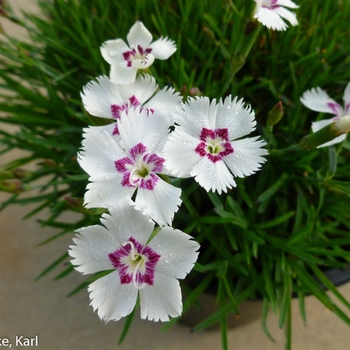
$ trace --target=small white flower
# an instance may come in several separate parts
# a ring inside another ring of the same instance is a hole
[[[114,271],[90,284],[88,288],[93,309],[98,313],[99,317],[107,322],[111,320],[117,320],[130,314],[134,308],[139,294],[141,311],[141,318],[157,321],[169,321],[169,316],[176,317],[182,313],[182,301],[180,285],[177,279],[183,279],[190,272],[193,267],[198,255],[199,244],[192,240],[190,236],[178,230],[168,227],[162,228],[152,240],[148,242],[154,228],[154,223],[139,211],[126,203],[125,205],[110,209],[110,215],[106,214],[102,216],[101,223],[105,226],[95,225],[79,229],[77,237],[73,239],[75,245],[70,246],[69,254],[73,258],[72,263],[78,271],[84,274],[89,274],[109,270]]]
[[[331,99],[325,91],[319,87],[308,90],[303,94],[300,100],[306,107],[314,111],[328,113],[335,115],[333,118],[326,119],[318,121],[312,123],[312,131],[315,132],[328,125],[335,121],[339,120],[346,115],[349,115],[350,111],[350,83],[348,83],[345,89],[343,97],[344,104],[344,108],[339,104],[335,100]],[[317,147],[325,147],[331,145],[342,142],[346,138],[346,134],[343,134],[328,142]]]
[[[133,84],[123,85],[112,83],[109,78],[105,76],[101,76],[97,78],[97,82],[93,81],[89,82],[83,89],[81,96],[85,108],[91,115],[103,118],[113,119],[117,122],[108,125],[89,129],[107,130],[111,135],[119,136],[118,122],[122,111],[128,111],[129,108],[135,108],[140,106],[142,110],[146,110],[150,115],[156,111],[163,116],[166,123],[170,126],[173,124],[172,111],[181,101],[181,96],[172,88],[164,88],[158,92],[158,86],[153,77],[147,75],[145,76],[139,76]],[[86,129],[87,133],[92,130]]]
[[[255,0],[257,4],[256,7],[254,17],[266,27],[275,30],[286,30],[287,25],[282,18],[287,20],[294,26],[298,24],[298,22],[295,14],[284,8],[283,6],[291,8],[296,8],[298,7],[295,3],[290,0]]]
[[[253,111],[248,107],[244,109],[243,100],[232,99],[229,95],[223,102],[220,98],[218,105],[214,99],[210,104],[209,97],[203,97],[192,99],[174,114],[175,121],[178,125],[170,135],[164,148],[165,165],[173,175],[181,177],[192,176],[203,187],[207,190],[218,191],[219,195],[236,184],[233,177],[244,177],[252,174],[259,170],[261,166],[266,160],[261,156],[268,155],[267,149],[262,148],[266,143],[257,137],[247,138],[242,138],[254,130],[256,124]]]
[[[107,132],[86,133],[82,144],[83,148],[78,157],[79,164],[90,176],[85,197],[85,203],[88,208],[107,208],[116,204],[124,198],[131,198],[137,190],[135,203],[140,207],[154,220],[161,225],[170,224],[181,202],[180,196],[181,190],[171,185],[160,178],[158,174],[168,174],[164,166],[164,158],[160,155],[168,134],[168,125],[164,123],[163,117],[156,112],[150,117],[146,111],[137,108],[129,110],[127,115],[123,110],[119,123],[120,141],[118,142]]]
[[[110,77],[113,82],[119,84],[129,84],[135,81],[137,71],[140,69],[145,69],[151,66],[155,59],[166,60],[176,51],[176,46],[174,42],[166,37],[162,37],[152,43],[152,35],[140,21],[137,21],[130,30],[127,36],[128,45],[121,39],[109,40],[102,44],[101,49],[101,53],[103,57],[111,66]]]

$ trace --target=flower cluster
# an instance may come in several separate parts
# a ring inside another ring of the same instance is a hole
[[[181,314],[182,310],[181,292],[178,279],[183,279],[192,269],[197,259],[199,246],[189,235],[171,227],[174,216],[181,204],[181,189],[173,185],[172,177],[184,178],[191,177],[207,191],[216,191],[220,194],[236,186],[235,178],[248,176],[255,173],[266,160],[267,151],[264,143],[258,136],[246,137],[255,130],[256,123],[253,110],[236,97],[210,101],[208,97],[188,98],[186,102],[182,102],[182,97],[172,88],[159,89],[155,79],[149,75],[140,73],[151,65],[155,58],[166,59],[177,50],[174,42],[166,37],[152,42],[152,36],[141,22],[136,22],[127,36],[128,45],[121,39],[107,41],[101,48],[102,57],[111,65],[110,76],[101,76],[84,87],[81,96],[86,110],[93,116],[110,120],[105,126],[91,126],[84,129],[82,147],[78,155],[78,163],[90,177],[83,203],[88,208],[106,208],[109,213],[102,216],[100,224],[79,229],[69,252],[76,269],[84,274],[106,271],[107,275],[98,279],[89,286],[91,304],[101,318],[107,321],[119,319],[131,313],[139,299],[142,319],[166,321]]]

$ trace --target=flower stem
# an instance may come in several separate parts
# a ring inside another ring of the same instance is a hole
[[[250,20],[245,28],[243,37],[238,45],[236,50],[232,56],[230,73],[221,92],[221,95],[224,95],[231,83],[233,79],[236,74],[244,65],[247,57],[250,51],[258,36],[261,26],[258,22],[254,20]]]

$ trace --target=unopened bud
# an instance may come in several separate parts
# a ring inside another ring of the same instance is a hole
[[[80,212],[95,215],[100,215],[106,212],[107,212],[107,210],[102,208],[96,208],[91,209],[85,208],[83,204],[83,200],[81,198],[71,197],[65,197],[66,202],[72,207],[76,210]]]
[[[213,41],[215,40],[215,36],[213,31],[207,27],[203,27],[202,29],[204,34],[211,40]]]
[[[331,124],[327,125],[318,131],[304,137],[300,140],[299,145],[300,148],[306,150],[312,149],[320,146],[328,142],[333,140],[337,137],[341,135],[345,134],[350,131],[350,116],[344,116],[338,120],[331,123]]]
[[[270,127],[274,126],[276,124],[280,121],[283,116],[284,111],[283,110],[283,106],[281,101],[280,100],[268,113],[267,122],[267,126]]]
[[[350,116],[345,116],[336,121],[334,127],[338,130],[339,134],[340,135],[346,133],[350,131]]]
[[[192,97],[201,96],[202,94],[200,90],[196,87],[194,87],[190,89],[189,95]]]
[[[179,91],[180,93],[183,97],[187,97],[187,86],[185,85],[183,85],[180,89]]]
[[[11,179],[9,180],[5,180],[0,182],[0,191],[2,191],[12,193],[21,193],[27,190],[31,189],[31,187],[21,182],[20,180],[16,179]]]

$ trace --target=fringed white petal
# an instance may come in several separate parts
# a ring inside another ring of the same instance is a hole
[[[137,47],[137,45],[139,45],[143,48],[147,48],[151,42],[152,40],[152,36],[151,34],[143,24],[142,22],[138,21],[131,27],[131,28],[127,36],[127,40],[130,47]]]
[[[220,194],[223,192],[227,192],[227,190],[233,187],[236,187],[236,184],[234,180],[232,175],[223,161],[212,162],[208,157],[204,156],[193,168],[190,174],[207,192],[211,191],[216,192],[216,191]]]
[[[122,201],[117,205],[109,207],[110,214],[102,214],[101,223],[105,226],[108,231],[108,234],[112,236],[121,245],[132,236],[137,237],[137,241],[144,245],[146,244],[153,231],[155,225],[146,214],[137,209],[131,200],[125,200],[127,201]]]
[[[285,7],[294,8],[298,8],[298,5],[297,5],[293,2],[290,0],[277,0],[276,5],[285,6]]]
[[[199,142],[198,137],[196,138],[187,134],[185,131],[177,127],[174,132],[171,133],[164,147],[163,153],[165,160],[165,167],[169,170],[172,175],[179,177],[189,177],[190,173],[194,166],[198,163],[201,158],[198,153],[195,152],[195,148],[196,148]]]
[[[81,94],[82,99],[85,109],[92,115],[97,117],[108,118],[113,118],[111,109],[111,105],[120,105],[124,103],[123,99],[119,92],[117,85],[111,82],[107,76],[101,76],[96,78],[98,82],[92,81],[85,85]]]
[[[344,91],[343,99],[344,101],[344,107],[345,115],[350,115],[350,83],[348,83]]]
[[[158,272],[155,275],[154,284],[151,286],[147,286],[140,290],[141,318],[156,322],[160,321],[164,322],[169,321],[169,317],[176,317],[181,315],[182,309],[182,298],[180,286],[178,280],[172,277],[166,276]]]
[[[184,279],[189,272],[191,271],[198,256],[199,245],[196,241],[192,240],[192,237],[178,230],[171,227],[163,227],[148,245],[151,247],[161,255],[157,265],[156,271],[166,275],[180,279]]]
[[[289,21],[292,26],[298,25],[298,21],[296,16],[295,13],[292,12],[282,7],[278,7],[273,10],[279,15],[279,16]]]
[[[318,88],[313,88],[304,92],[300,100],[306,107],[314,111],[334,114],[339,115],[343,113],[343,109],[337,102],[330,98],[326,92],[322,88],[316,87]]]
[[[174,215],[177,212],[182,201],[180,197],[182,190],[166,182],[159,178],[155,185],[154,189],[152,190],[142,188],[138,188],[138,190],[135,201],[135,204],[141,208],[156,222],[161,226],[166,225],[171,225]]]
[[[257,20],[265,26],[270,29],[277,30],[286,30],[288,26],[287,25],[282,19],[275,11],[265,7],[259,7],[257,11],[254,16]]]
[[[156,59],[164,60],[169,58],[176,50],[176,45],[174,41],[166,37],[162,37],[160,38],[149,45],[149,48],[152,49],[151,53],[153,54]]]
[[[135,109],[130,109],[127,113],[123,112],[121,114],[121,118],[118,125],[120,135],[126,150],[129,150],[137,144],[141,143],[147,147],[147,152],[153,152],[161,141],[168,135],[168,131],[169,125],[157,111],[153,114],[144,109],[137,108]]]
[[[122,63],[126,66],[126,62],[124,56],[123,58],[123,53],[130,50],[126,43],[122,40],[120,39],[117,39],[113,40],[109,40],[103,43],[100,48],[101,53],[104,59],[111,65],[118,65]]]
[[[121,284],[117,270],[105,276],[100,278],[88,286],[88,290],[90,294],[91,304],[95,312],[97,309],[98,316],[103,320],[107,322],[112,320],[116,321],[130,314],[133,310],[136,304],[138,290],[134,288],[133,284]]]
[[[132,67],[128,67],[126,61],[124,61],[118,64],[113,64],[111,65],[110,76],[111,81],[116,84],[130,84],[134,82],[135,82],[137,72],[137,68]]]
[[[111,262],[108,257],[108,254],[114,251],[120,245],[114,237],[110,236],[105,228],[99,225],[94,225],[88,227],[82,228],[76,231],[78,234],[73,240],[75,244],[70,246],[68,252],[73,259],[71,261],[76,270],[84,274],[89,274],[101,271],[113,269]]]
[[[267,150],[263,147],[267,144],[263,141],[258,139],[258,137],[253,137],[251,138],[247,138],[231,142],[234,152],[229,156],[224,158],[224,161],[232,173],[236,177],[243,177],[251,175],[260,170],[262,164],[266,162],[266,159],[262,157],[268,154]]]
[[[201,134],[202,128],[215,129],[216,121],[217,107],[215,98],[211,103],[208,97],[198,97],[189,99],[187,103],[182,104],[181,108],[177,108],[174,114],[174,118],[175,122],[179,124],[188,134],[196,138]]]
[[[254,115],[254,111],[248,106],[244,106],[243,99],[238,100],[236,96],[233,101],[230,94],[224,101],[220,100],[217,106],[216,120],[215,129],[222,128],[227,128],[229,132],[229,139],[230,141],[241,137],[251,133],[255,128],[256,123]]]

